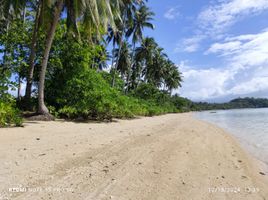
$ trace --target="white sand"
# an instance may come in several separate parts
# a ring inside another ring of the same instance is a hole
[[[254,160],[242,150],[235,140],[221,129],[209,124],[192,118],[190,114],[171,114],[163,116],[130,120],[124,120],[114,123],[83,123],[61,122],[27,122],[23,128],[0,129],[0,200],[5,199],[45,200],[49,199],[62,200],[95,200],[104,199],[127,200],[172,200],[178,199],[183,200],[220,199],[249,200],[268,199],[268,191],[267,172],[261,170]],[[266,175],[258,174],[263,171]],[[22,192],[16,192],[19,188]]]

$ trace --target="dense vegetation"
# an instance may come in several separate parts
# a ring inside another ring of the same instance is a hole
[[[150,116],[170,112],[179,112],[189,109],[188,101],[178,96],[172,96],[172,91],[180,86],[182,79],[177,67],[168,57],[154,39],[144,36],[144,28],[154,29],[152,22],[154,14],[146,5],[146,1],[138,0],[100,0],[96,1],[88,0],[20,0],[2,0],[0,6],[0,122],[0,126],[21,125],[20,113],[25,111],[35,112],[47,119],[53,119],[52,115],[65,118],[104,119],[131,117],[138,115]],[[9,95],[10,90],[17,88],[17,95],[16,100]],[[26,93],[22,94],[22,87],[26,82]]]
[[[227,103],[208,103],[204,102],[194,103],[193,105],[193,109],[196,110],[222,110],[233,109],[252,108],[268,108],[268,99],[262,98],[252,98],[246,97],[248,98],[240,98],[234,99]]]

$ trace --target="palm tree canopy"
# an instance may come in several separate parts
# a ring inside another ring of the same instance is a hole
[[[130,55],[131,49],[130,51],[130,46],[127,42],[123,42],[121,49],[121,53],[119,54],[119,49],[116,49],[115,52],[115,57],[118,57],[119,55],[118,61],[118,66],[117,70],[121,73],[122,76],[125,76],[129,70],[131,63],[131,59]]]
[[[29,1],[25,0],[1,0],[0,3],[0,17],[1,19],[10,20],[10,18],[16,17],[21,14],[21,11],[24,10],[25,7],[27,2]]]
[[[134,13],[134,18],[132,22],[130,22],[130,27],[126,33],[127,37],[130,37],[132,34],[132,42],[135,43],[143,40],[143,32],[144,28],[147,28],[154,29],[154,25],[149,21],[152,21],[153,19],[154,13],[146,6],[145,5],[141,5],[138,10]]]

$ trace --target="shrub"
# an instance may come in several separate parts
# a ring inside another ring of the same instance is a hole
[[[0,127],[15,126],[22,126],[22,118],[20,113],[18,109],[15,108],[14,103],[0,101]]]
[[[52,113],[56,114],[60,117],[73,119],[77,118],[90,119],[97,119],[99,120],[115,118],[131,118],[138,115],[141,116],[149,116],[162,114],[168,112],[174,112],[177,108],[170,102],[170,95],[149,84],[141,84],[138,89],[128,96],[123,94],[124,82],[116,73],[115,77],[116,79],[114,88],[111,87],[113,73],[101,72],[97,72],[96,68],[92,68],[90,63],[94,63],[94,57],[96,57],[98,46],[92,47],[85,46],[78,43],[69,43],[61,50],[60,63],[50,68],[47,78],[46,85],[46,99]]]

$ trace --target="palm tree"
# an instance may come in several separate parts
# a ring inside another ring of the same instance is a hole
[[[175,88],[181,87],[182,78],[180,73],[177,67],[172,61],[168,59],[165,63],[165,73],[163,79],[164,77],[164,85],[167,89],[170,94],[172,93],[172,89],[177,89]]]
[[[121,54],[121,51],[124,41],[127,41],[126,32],[127,34],[128,25],[129,27],[131,23],[132,24],[133,17],[136,10],[136,5],[141,5],[145,2],[142,0],[121,0],[121,8],[120,6],[121,14],[123,15],[121,24],[120,29],[121,27],[121,36],[118,49],[118,54]],[[114,70],[116,73],[119,63],[118,58],[119,60],[120,56],[117,56],[117,59],[115,65],[115,70]],[[114,73],[112,81],[112,87],[114,87],[115,83],[115,78],[116,74]]]
[[[5,1],[0,2],[0,19],[2,20],[3,24],[5,30],[4,33],[8,37],[9,36],[10,26],[13,21],[17,19],[21,20],[23,27],[24,25],[26,13],[26,5],[28,1],[24,0],[19,1],[17,0],[7,0]],[[11,66],[12,68],[11,64],[7,59],[7,54],[9,53],[13,54],[10,52],[10,46],[8,42],[4,47],[3,60],[3,64],[2,73],[6,70],[8,70]],[[17,97],[18,95],[18,100],[20,99],[21,81],[21,70],[19,67],[17,70],[18,75],[17,79],[18,83],[18,90]],[[20,49],[22,48],[20,45]]]
[[[136,53],[135,55],[135,59],[134,57],[135,61],[134,64],[132,66],[132,70],[129,82],[129,90],[131,90],[136,89],[139,84],[141,80],[142,70],[143,70],[144,62],[139,56],[138,58]]]
[[[134,60],[136,44],[137,42],[141,42],[143,38],[143,32],[144,28],[149,28],[154,29],[154,25],[149,22],[153,20],[154,13],[150,11],[150,10],[147,6],[143,5],[141,5],[134,15],[134,19],[131,25],[126,34],[127,37],[130,37],[132,34],[132,48],[131,65],[131,69],[133,68],[134,64]],[[130,73],[128,76],[127,82],[127,87],[128,86],[129,79],[131,75]],[[128,88],[128,87],[125,89],[127,90]]]
[[[5,31],[4,31],[8,36],[9,32],[10,24],[11,24],[13,20],[20,18],[21,18],[22,13],[25,12],[26,3],[29,1],[25,0],[19,0],[21,1],[15,0],[2,0],[0,3],[0,20],[3,21],[3,24]],[[8,50],[8,43],[7,46],[5,46],[3,58],[3,66],[2,71],[5,71],[8,67],[6,62]]]
[[[136,48],[135,53],[135,60],[141,63],[143,70],[142,68],[142,73],[139,73],[138,81],[139,80],[141,80],[141,76],[144,76],[146,82],[146,74],[148,74],[148,69],[150,68],[146,67],[152,65],[153,57],[158,46],[159,45],[155,42],[154,38],[147,37],[142,40],[141,46]]]
[[[108,43],[112,42],[112,55],[111,70],[114,74],[115,72],[114,68],[115,56],[115,51],[116,45],[119,46],[122,36],[122,27],[119,27],[123,24],[121,24],[119,19],[117,19],[115,23],[116,23],[116,29],[114,29],[111,27],[109,27],[108,31],[108,35],[106,39],[107,44]],[[112,84],[113,86],[113,83]]]
[[[154,29],[154,25],[151,23],[149,22],[153,20],[154,13],[150,11],[150,10],[147,6],[143,5],[142,4],[136,12],[135,12],[133,21],[128,30],[126,34],[126,35],[129,39],[130,36],[132,36],[132,43],[133,49],[135,49],[135,45],[137,42],[141,42],[143,38],[143,32],[144,28],[147,28]]]
[[[118,62],[118,68],[116,70],[120,72],[121,76],[123,79],[126,78],[127,74],[128,74],[131,63],[130,50],[130,46],[127,42],[123,42],[121,49],[121,52],[119,52],[119,48],[117,49],[115,49],[115,57],[117,58]]]
[[[167,58],[167,56],[164,52],[163,54],[163,48],[157,47],[155,51],[153,52],[152,61],[146,66],[145,77],[146,81],[151,84],[152,84],[157,87],[161,87],[162,84],[165,71],[165,62]]]
[[[55,4],[53,16],[53,20],[52,21],[49,29],[47,33],[45,44],[45,48],[41,64],[41,68],[39,76],[38,95],[38,112],[41,114],[45,115],[49,115],[49,111],[46,106],[44,101],[44,97],[45,77],[47,67],[49,56],[50,51],[55,33],[58,22],[60,18],[60,16],[64,6],[64,0],[58,0]]]
[[[50,27],[46,33],[46,37],[45,48],[41,64],[41,68],[39,76],[38,95],[38,113],[45,115],[49,115],[49,112],[45,104],[44,97],[44,91],[45,77],[49,56],[50,51],[54,37],[57,26],[62,12],[64,7],[66,8],[67,14],[70,18],[68,27],[69,27],[75,38],[77,33],[76,24],[78,18],[85,27],[85,28],[89,30],[94,29],[97,33],[101,30],[106,30],[109,24],[114,27],[113,16],[116,11],[116,7],[119,3],[114,3],[117,1],[103,0],[97,0],[99,1],[91,0],[79,0],[75,1],[69,0],[57,0],[53,7],[53,16]],[[89,34],[92,31],[88,31]],[[69,12],[68,10],[73,10]]]
[[[36,8],[35,20],[33,29],[31,42],[30,51],[29,64],[29,68],[27,78],[26,88],[25,95],[25,100],[28,105],[27,104],[28,109],[30,105],[29,106],[32,90],[33,78],[35,65],[36,51],[37,42],[39,27],[40,29],[41,14],[43,2],[43,0],[39,0],[35,6]]]

